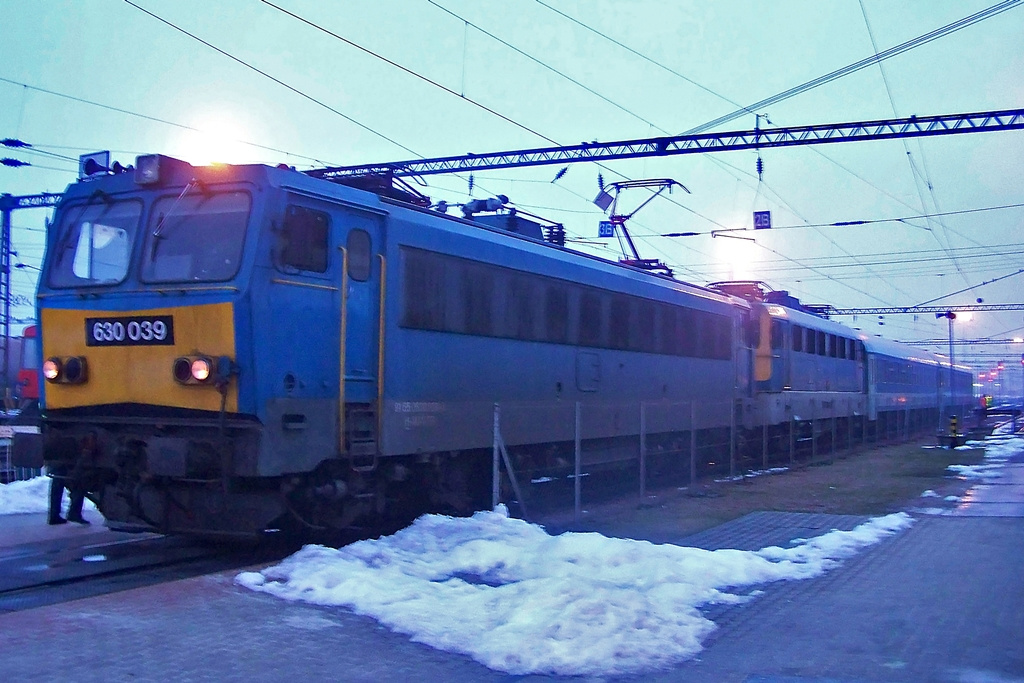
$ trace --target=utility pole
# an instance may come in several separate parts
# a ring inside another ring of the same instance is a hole
[[[956,407],[954,365],[954,351],[953,328],[953,322],[956,318],[956,313],[951,310],[948,310],[943,313],[936,313],[936,318],[945,318],[948,320],[949,354],[949,386],[950,404],[951,412],[956,413]]]
[[[11,398],[11,387],[9,375],[10,363],[10,331],[11,281],[11,215],[14,210],[21,209],[50,207],[55,206],[63,195],[56,193],[42,193],[33,195],[15,196],[5,193],[0,196],[0,335],[2,335],[3,353],[0,362],[0,375],[2,375],[3,389],[2,397],[5,402]]]

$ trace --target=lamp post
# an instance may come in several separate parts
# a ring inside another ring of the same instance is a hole
[[[1024,411],[1024,352],[1021,356],[1022,376],[1022,395],[1021,410]],[[1016,426],[1017,428],[1016,418],[1014,419],[1013,430],[1016,435]]]
[[[949,391],[951,412],[952,410],[955,415],[956,405],[954,377],[954,349],[953,322],[956,318],[956,313],[950,310],[948,310],[943,313],[935,313],[937,319],[944,318],[948,319],[949,361]]]

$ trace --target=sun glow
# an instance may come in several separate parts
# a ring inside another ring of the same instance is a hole
[[[758,279],[755,274],[755,264],[758,247],[744,231],[725,235],[718,235],[715,240],[715,250],[718,260],[730,267],[730,280],[754,280]],[[753,236],[753,231],[750,231],[749,235]]]
[[[239,140],[246,136],[241,126],[227,114],[219,113],[205,116],[192,126],[197,130],[184,131],[178,139],[176,148],[171,155],[195,165],[207,165],[221,163],[244,163],[251,160],[252,150]]]

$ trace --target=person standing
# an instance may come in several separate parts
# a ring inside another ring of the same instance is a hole
[[[91,523],[83,517],[83,511],[85,491],[76,485],[67,469],[57,466],[50,468],[49,512],[48,517],[48,525],[55,525],[65,524],[69,521],[84,525]],[[61,516],[61,510],[63,499],[63,493],[65,488],[69,491],[70,501],[67,519]]]
[[[84,500],[88,487],[90,465],[95,453],[95,437],[90,435],[83,439],[81,450],[76,454],[72,451],[67,458],[58,458],[48,466],[50,478],[48,525],[60,525],[69,521],[84,525],[91,523],[83,517]],[[68,490],[70,499],[67,519],[61,516],[64,488]]]

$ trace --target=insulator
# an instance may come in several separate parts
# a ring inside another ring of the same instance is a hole
[[[471,197],[473,193],[474,183],[474,178],[473,174],[469,174],[468,185],[468,193]]]
[[[764,164],[762,158],[758,156],[756,163],[756,169],[760,180],[762,177],[764,169]]]
[[[603,176],[600,172],[597,178],[600,191],[604,191],[605,187]]]

